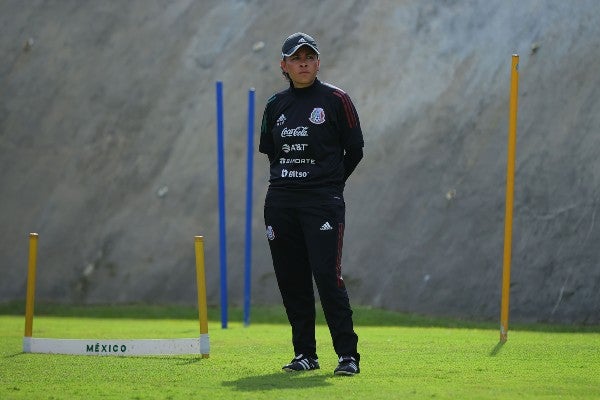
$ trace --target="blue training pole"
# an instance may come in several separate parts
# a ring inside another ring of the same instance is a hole
[[[226,239],[226,221],[225,198],[224,160],[224,144],[223,115],[223,85],[221,81],[216,81],[216,88],[217,118],[217,137],[218,169],[218,186],[219,208],[220,251],[220,277],[221,289],[220,293],[221,297],[221,318],[222,328],[227,328],[228,314],[228,304],[227,300],[228,296],[227,289],[227,262]]]
[[[248,93],[248,115],[247,138],[247,175],[246,198],[246,214],[245,245],[245,273],[244,296],[244,325],[247,326],[250,324],[250,310],[251,288],[251,255],[252,239],[251,235],[252,225],[252,200],[253,178],[253,165],[254,143],[254,107],[255,89],[251,88]]]

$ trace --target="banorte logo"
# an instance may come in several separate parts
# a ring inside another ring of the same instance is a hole
[[[284,128],[281,133],[281,137],[283,138],[288,137],[305,137],[309,136],[308,131],[308,127],[304,126],[299,126],[299,127],[288,129],[290,128]]]

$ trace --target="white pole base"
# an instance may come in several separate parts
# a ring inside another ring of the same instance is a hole
[[[126,340],[116,339],[103,339],[99,340],[89,339],[59,339],[23,337],[23,352],[30,353],[62,354],[77,355],[112,356],[168,355],[201,354],[203,358],[208,358],[210,350],[208,334],[201,334],[199,338],[167,339],[130,339]]]

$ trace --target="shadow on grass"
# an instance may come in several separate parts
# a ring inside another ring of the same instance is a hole
[[[173,361],[175,365],[185,366],[202,362],[203,358],[199,356],[195,356],[191,357],[187,356],[178,356],[166,355],[162,356],[142,355],[133,356],[115,355],[110,356],[108,355],[84,355],[82,357],[89,357],[91,358],[96,357],[107,358],[105,357],[132,358],[141,358],[163,360]],[[33,354],[52,354],[50,353],[27,353],[22,351],[16,353],[4,355],[2,358],[6,359],[11,358]],[[73,356],[65,354],[55,353],[52,355],[58,355]],[[78,357],[82,355],[76,355],[79,356]]]
[[[12,358],[26,354],[28,353],[22,352],[16,352],[18,353],[9,354],[2,357],[2,358],[9,359],[7,358]]]
[[[317,373],[319,372],[309,372],[289,373],[281,372],[264,375],[245,377],[230,381],[226,381],[221,384],[225,387],[233,388],[232,390],[249,392],[282,389],[299,389],[309,387],[323,387],[333,385],[326,380],[331,376]]]
[[[166,355],[139,355],[121,356],[117,355],[116,357],[127,358],[132,358],[153,359],[163,361],[171,361],[174,365],[185,366],[193,364],[201,363],[204,359],[200,356],[188,356]],[[111,357],[106,355],[98,356],[93,355],[88,357]]]
[[[490,352],[490,356],[492,356],[492,357],[497,355],[503,347],[505,343],[506,342],[500,341],[496,344],[496,345]]]

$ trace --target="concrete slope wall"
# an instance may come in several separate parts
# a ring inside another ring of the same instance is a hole
[[[347,90],[357,106],[366,140],[365,158],[349,181],[346,192],[347,220],[344,254],[344,274],[353,303],[419,313],[485,319],[498,319],[503,245],[508,103],[511,54],[520,54],[520,87],[512,270],[511,317],[521,321],[600,322],[600,231],[597,219],[600,179],[600,27],[600,3],[548,1],[320,1],[284,4],[277,1],[174,1],[56,2],[8,0],[0,3],[0,270],[0,302],[25,297],[28,232],[40,233],[38,299],[79,303],[142,302],[195,303],[193,235],[205,235],[210,304],[219,303],[218,211],[217,202],[215,80],[224,82],[229,291],[232,304],[242,304],[245,208],[247,89],[256,88],[256,133],[266,98],[286,85],[278,69],[280,45],[288,34],[302,29],[316,38],[322,51],[320,78]],[[253,227],[253,303],[280,303],[262,223],[262,202],[267,184],[267,160],[255,152]]]

